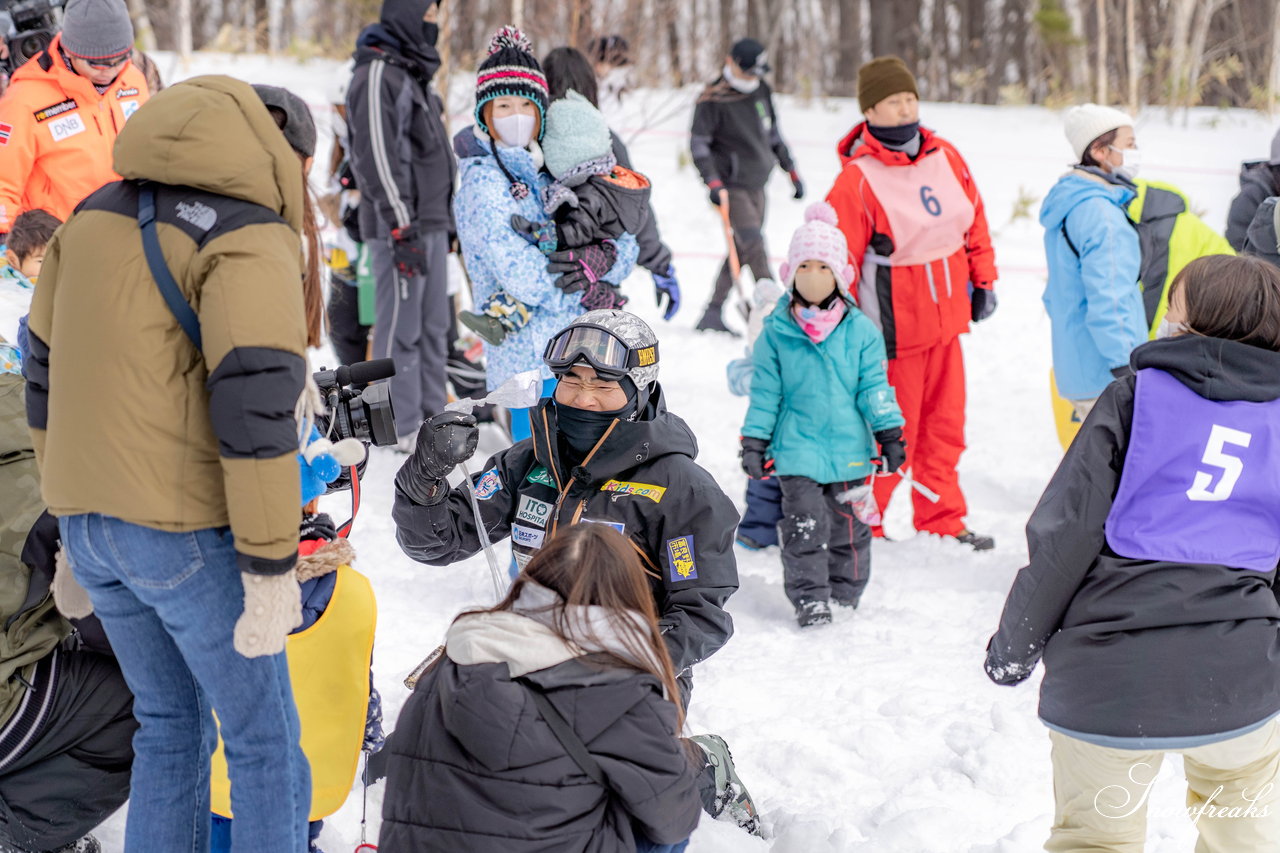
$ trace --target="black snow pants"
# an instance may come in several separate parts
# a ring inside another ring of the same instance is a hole
[[[806,477],[781,476],[783,518],[779,524],[785,591],[792,604],[798,607],[807,600],[828,600],[856,607],[870,577],[870,528],[855,517],[850,506],[836,500],[840,494],[865,483],[866,479],[826,484],[820,484]]]

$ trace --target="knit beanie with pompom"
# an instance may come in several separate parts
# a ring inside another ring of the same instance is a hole
[[[536,105],[539,116],[539,142],[545,129],[549,95],[546,77],[529,41],[519,29],[512,26],[504,26],[495,33],[490,42],[488,57],[480,64],[477,75],[475,118],[478,127],[491,137],[493,133],[484,121],[483,108],[486,103],[500,97],[511,96],[528,99]]]
[[[826,264],[832,271],[841,292],[848,293],[854,279],[854,269],[849,260],[847,242],[843,233],[837,226],[838,219],[835,210],[829,203],[823,201],[812,204],[805,210],[805,223],[793,234],[786,261],[779,267],[782,280],[788,289],[793,283],[793,276],[798,267],[806,261],[819,261]]]

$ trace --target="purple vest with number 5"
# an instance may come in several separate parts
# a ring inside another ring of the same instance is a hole
[[[1280,402],[1212,401],[1202,397],[1165,371],[1149,368],[1137,372],[1132,430],[1119,487],[1105,526],[1106,540],[1115,554],[1132,559],[1214,564],[1270,573],[1280,561],[1280,415]]]

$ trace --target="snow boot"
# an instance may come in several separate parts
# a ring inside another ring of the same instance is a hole
[[[995,545],[993,537],[985,535],[977,534],[967,529],[965,529],[953,537],[957,542],[968,545],[976,551],[988,551],[994,549]]]
[[[796,618],[800,627],[805,628],[832,623],[832,616],[829,602],[824,600],[808,599],[803,599],[796,608]]]
[[[740,337],[739,333],[725,325],[722,315],[722,305],[709,305],[694,329],[700,331],[713,331],[724,332],[736,337]]]
[[[735,535],[735,540],[738,545],[750,551],[761,551],[766,549],[771,546],[757,541],[753,538],[740,532]]]
[[[742,828],[751,834],[761,836],[761,829],[759,815],[749,794],[737,773],[729,748],[723,738],[714,734],[692,736],[690,739],[705,751],[706,757],[703,774],[707,777],[707,785],[701,785],[704,810],[714,818],[726,813]],[[714,779],[714,788],[710,782]]]
[[[48,853],[102,853],[102,846],[93,835],[86,835],[78,840]],[[33,853],[26,848],[16,846],[9,842],[0,840],[0,853]]]

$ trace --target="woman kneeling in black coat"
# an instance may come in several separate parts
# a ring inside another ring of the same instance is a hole
[[[562,529],[531,561],[496,608],[459,615],[448,632],[443,652],[423,677],[405,705],[389,747],[388,778],[379,846],[384,851],[422,851],[609,853],[683,850],[701,812],[696,776],[704,764],[703,752],[677,736],[684,723],[670,658],[659,632],[652,593],[636,551],[606,525],[581,524]]]

